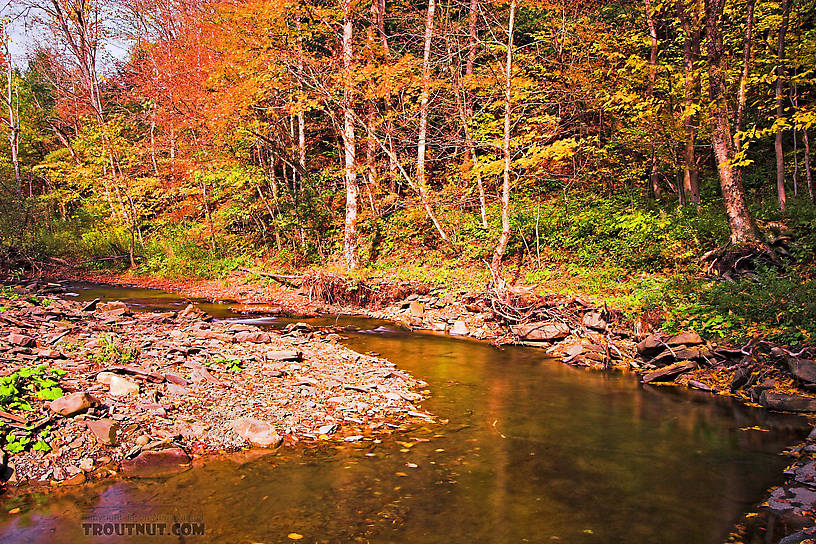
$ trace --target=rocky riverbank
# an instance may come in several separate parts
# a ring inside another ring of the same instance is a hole
[[[215,322],[192,305],[179,312],[134,312],[122,302],[77,302],[60,298],[61,285],[38,283],[4,287],[0,296],[0,419],[3,429],[3,480],[11,484],[34,483],[68,485],[121,473],[131,477],[151,477],[186,469],[194,456],[239,450],[251,446],[268,448],[326,439],[355,441],[374,434],[389,433],[403,425],[433,419],[415,405],[423,396],[414,390],[425,385],[380,358],[361,354],[337,344],[338,335],[299,322],[278,333],[239,323]]]

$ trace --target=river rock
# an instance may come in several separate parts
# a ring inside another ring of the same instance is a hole
[[[135,478],[159,478],[169,476],[186,470],[190,468],[191,458],[180,448],[167,448],[169,449],[143,451],[135,458],[123,461],[121,465],[122,472],[126,477]]]
[[[796,395],[791,395],[769,391],[763,391],[759,398],[759,403],[768,408],[773,410],[795,412],[812,412],[816,411],[816,398],[807,397]]]
[[[466,336],[470,333],[465,322],[461,320],[454,321],[454,323],[449,332],[451,335]]]
[[[680,345],[696,345],[704,343],[702,339],[695,331],[684,331],[666,340],[666,344],[673,347]]]
[[[697,363],[693,361],[682,361],[664,367],[658,370],[648,373],[643,376],[643,382],[646,383],[671,381],[678,376],[686,372],[693,370],[697,367]]]
[[[110,389],[109,393],[114,396],[124,396],[139,393],[139,386],[133,381],[109,372],[100,372],[97,377],[98,382],[108,385]]]
[[[416,301],[412,301],[409,305],[409,312],[412,317],[422,318],[425,313],[425,307],[423,303]]]
[[[783,538],[779,541],[779,544],[799,544],[804,541],[808,540],[812,541],[816,539],[816,526],[805,529],[801,531],[790,535]]]
[[[585,327],[597,330],[606,330],[608,325],[606,321],[603,317],[601,313],[593,311],[586,313],[583,317],[582,322]]]
[[[7,337],[8,342],[13,345],[24,347],[36,347],[36,340],[29,336],[21,334],[13,333]]]
[[[188,384],[187,380],[176,374],[168,373],[164,375],[164,379],[168,382],[174,384],[182,386],[186,386]]]
[[[96,305],[96,312],[104,314],[111,317],[124,315],[129,312],[129,308],[124,302],[118,301],[113,301],[111,302],[101,302]]]
[[[166,386],[166,393],[172,395],[182,395],[187,394],[188,390],[186,387],[173,383],[168,383]]]
[[[816,361],[805,359],[799,359],[791,357],[787,359],[788,366],[793,376],[802,381],[809,383],[816,383]]]
[[[100,402],[93,396],[84,392],[75,392],[56,399],[49,404],[50,409],[55,413],[67,417],[82,412]]]
[[[295,361],[300,361],[302,358],[302,352],[295,350],[275,350],[266,352],[265,356],[267,360],[274,361],[286,362]]]
[[[557,321],[552,321],[548,322],[539,322],[520,325],[516,325],[511,327],[512,332],[524,340],[531,341],[556,341],[567,337],[570,333],[570,328],[564,323]]]
[[[267,333],[259,331],[243,331],[235,334],[234,339],[238,342],[265,343],[271,342],[271,336]]]
[[[270,424],[257,419],[244,417],[233,420],[230,424],[231,429],[242,438],[246,440],[255,446],[264,448],[277,447],[282,442],[282,438],[278,435],[274,427]]]
[[[86,422],[86,425],[98,441],[102,444],[111,446],[115,445],[119,426],[117,423],[109,419],[102,419],[100,420],[90,420]]]
[[[657,355],[665,349],[664,338],[660,335],[654,334],[649,336],[637,344],[637,350],[640,355],[647,357]]]

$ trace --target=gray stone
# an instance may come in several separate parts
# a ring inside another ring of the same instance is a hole
[[[790,395],[768,391],[763,391],[760,396],[759,401],[763,406],[773,410],[795,412],[812,412],[816,411],[816,398],[807,397],[796,395]]]
[[[142,451],[136,458],[123,461],[121,465],[122,472],[126,477],[135,478],[159,478],[169,476],[186,470],[190,468],[191,458],[180,448],[168,448],[170,449]]]
[[[267,333],[259,331],[245,331],[236,333],[234,339],[238,342],[265,343],[271,342],[271,336]]]
[[[295,350],[276,350],[272,351],[268,351],[265,355],[267,360],[274,361],[279,361],[283,362],[292,361],[300,361],[302,358],[302,352]]]
[[[654,333],[638,343],[637,348],[638,353],[643,356],[653,356],[663,351],[665,348],[664,340],[662,336]]]
[[[416,301],[412,301],[409,305],[409,312],[411,316],[420,318],[424,316],[425,312],[425,306],[423,303]]]
[[[672,364],[671,364],[653,372],[648,373],[643,376],[643,382],[646,383],[671,381],[678,376],[686,372],[693,370],[697,368],[697,363],[693,361],[684,361]]]
[[[808,359],[797,359],[792,357],[787,359],[788,366],[793,376],[802,381],[809,383],[816,383],[816,362]]]
[[[119,428],[119,424],[109,419],[102,419],[100,420],[90,420],[86,422],[86,425],[98,441],[102,444],[111,446],[116,444],[117,434]]]
[[[98,399],[88,393],[82,392],[75,392],[56,399],[50,403],[49,408],[55,413],[67,417],[82,412],[99,403]]]
[[[8,342],[13,345],[24,347],[36,347],[36,340],[29,336],[21,334],[11,333],[7,338]]]
[[[234,432],[254,446],[266,448],[271,447],[277,447],[282,442],[282,438],[278,435],[274,427],[270,424],[257,419],[244,417],[245,418],[239,418],[231,422],[230,427]]]
[[[605,319],[603,318],[601,313],[593,311],[584,314],[582,321],[583,325],[586,327],[597,330],[606,330],[608,325]]]
[[[704,343],[702,339],[695,331],[684,331],[666,340],[666,344],[673,347],[679,345],[696,345]]]
[[[450,330],[450,335],[466,336],[470,333],[464,321],[458,320],[453,324]]]
[[[556,341],[567,337],[570,333],[570,328],[564,323],[557,321],[551,321],[549,322],[539,322],[521,325],[516,325],[511,327],[512,332],[518,336],[523,340],[530,341]]]

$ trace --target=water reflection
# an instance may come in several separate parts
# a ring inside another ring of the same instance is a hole
[[[305,542],[448,542],[689,543],[721,542],[736,519],[778,480],[786,460],[776,453],[806,433],[804,419],[748,408],[729,399],[676,389],[642,387],[632,376],[576,370],[544,358],[541,351],[517,348],[499,350],[485,344],[401,331],[390,323],[344,317],[309,320],[312,324],[359,329],[346,340],[354,350],[379,353],[430,383],[431,398],[422,406],[449,421],[444,425],[419,427],[376,444],[371,441],[289,450],[259,457],[257,452],[209,462],[165,481],[103,483],[92,489],[43,498],[25,497],[24,514],[0,521],[0,540],[18,542],[85,541],[80,520],[118,510],[144,517],[200,514],[206,525],[206,538],[202,542],[285,542],[289,533],[303,534]],[[279,327],[295,320],[276,318],[262,324]],[[222,305],[217,312],[220,318],[235,318]],[[163,303],[173,304],[172,296],[161,298]],[[740,430],[758,426],[768,431]]]

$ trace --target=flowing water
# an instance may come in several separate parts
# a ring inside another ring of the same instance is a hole
[[[721,543],[740,516],[763,498],[765,489],[779,482],[786,460],[778,451],[802,438],[808,429],[804,419],[744,406],[730,399],[674,388],[643,387],[632,375],[577,370],[545,357],[539,349],[509,347],[501,350],[483,343],[404,331],[383,321],[342,317],[308,321],[347,327],[348,346],[361,352],[377,352],[429,383],[431,397],[422,406],[448,423],[421,427],[376,441],[292,448],[212,459],[189,471],[161,481],[105,481],[83,489],[15,496],[6,502],[3,512],[19,505],[23,513],[12,516],[0,514],[0,542],[54,542],[117,541],[117,537],[85,537],[82,522],[116,519],[139,522],[201,520],[206,535],[168,539],[182,542],[265,543],[294,542],[289,536],[303,535],[302,542],[454,543]],[[177,308],[185,303],[175,295],[149,290],[76,285],[79,298],[121,299],[142,308]],[[223,305],[201,305],[218,319],[239,319]],[[290,319],[266,318],[249,322],[278,328]],[[141,542],[162,541],[156,536],[130,539]]]

